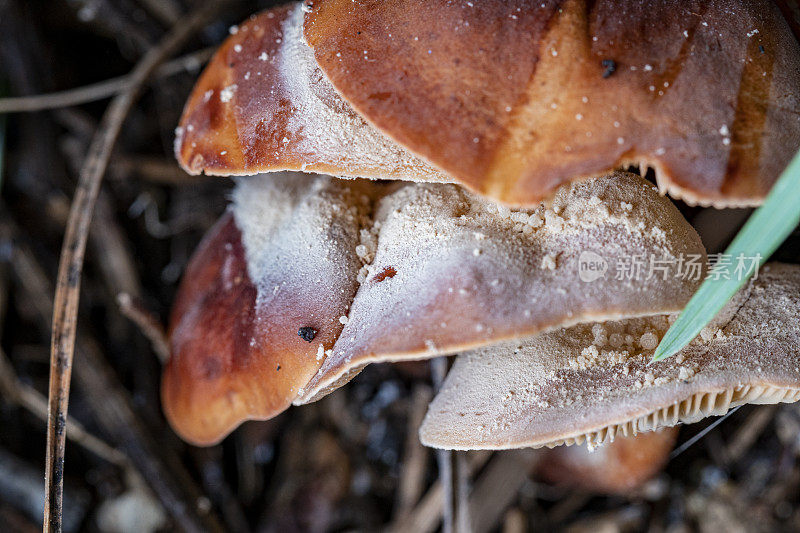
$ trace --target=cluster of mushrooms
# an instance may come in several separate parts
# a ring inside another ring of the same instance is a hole
[[[659,341],[703,279],[707,256],[700,237],[664,193],[687,203],[722,208],[759,205],[800,144],[800,46],[779,9],[770,1],[732,0],[726,2],[538,1],[315,0],[270,9],[235,27],[196,83],[177,131],[175,153],[187,172],[238,177],[229,210],[203,240],[186,270],[170,320],[171,357],[161,383],[164,410],[174,430],[188,442],[205,446],[219,441],[244,420],[272,418],[291,406],[314,402],[350,381],[368,364],[457,355],[419,430],[422,444],[445,449],[497,449],[611,442],[617,437],[695,421],[745,403],[791,402],[800,399],[800,266],[766,264],[693,343],[671,359],[650,363]],[[624,168],[654,169],[657,186]],[[632,258],[643,258],[639,268],[629,268]],[[701,268],[690,273],[687,257]]]

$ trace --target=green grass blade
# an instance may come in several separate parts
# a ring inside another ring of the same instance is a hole
[[[758,268],[788,236],[800,222],[800,152],[798,152],[773,187],[762,206],[754,212],[723,254],[730,258],[744,257],[755,258],[742,273],[734,275],[731,269],[736,263],[719,264],[712,269],[719,277],[706,279],[668,331],[656,349],[653,360],[657,361],[673,355],[685,347],[714,317],[738,290],[742,287]]]

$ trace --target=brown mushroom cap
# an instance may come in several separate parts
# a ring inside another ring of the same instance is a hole
[[[175,151],[182,166],[191,173],[239,175],[279,170],[305,170],[345,176],[440,182],[455,181],[507,204],[531,205],[548,196],[561,183],[632,163],[655,168],[661,189],[689,202],[725,207],[759,204],[800,144],[800,102],[796,89],[800,84],[800,47],[778,9],[771,2],[723,1],[643,4],[634,0],[608,0],[587,6],[583,1],[521,3],[491,0],[470,5],[458,2],[317,0],[304,19],[299,5],[279,7],[252,17],[227,39],[200,78],[186,106],[176,138]]]
[[[647,328],[659,338],[667,325],[657,318],[628,320],[618,324],[582,325],[537,336],[525,342],[487,348],[458,356],[440,392],[431,404],[419,433],[423,444],[441,448],[464,449],[493,449],[548,446],[587,442],[592,446],[612,439],[619,434],[628,435],[664,426],[693,422],[708,416],[724,414],[731,407],[747,403],[793,402],[800,397],[800,266],[773,264],[764,266],[756,279],[729,304],[714,326],[675,357],[648,365],[655,346],[649,341],[646,348],[610,346],[612,333],[646,334]]]
[[[678,427],[669,427],[632,436],[617,437],[614,441],[592,450],[579,446],[561,446],[541,452],[545,453],[536,470],[536,475],[552,484],[572,487],[582,491],[606,494],[624,494],[639,487],[658,473],[667,462],[678,436]]]
[[[429,358],[501,341],[529,336],[545,329],[588,321],[661,313],[680,309],[697,285],[697,280],[659,276],[632,280],[618,270],[632,257],[674,258],[705,255],[698,236],[668,199],[659,195],[654,187],[634,174],[618,172],[590,181],[563,186],[549,204],[517,214],[449,185],[410,185],[383,199],[374,219],[379,227],[375,254],[370,266],[371,276],[362,284],[349,310],[347,322],[331,353],[295,403],[311,402],[347,382],[369,363]],[[587,253],[597,254],[609,269],[600,280],[581,282],[579,265]],[[542,225],[525,230],[530,223]]]
[[[669,276],[631,279],[616,272],[616,266],[627,257],[675,258],[693,254],[704,263],[704,252],[699,238],[673,205],[641,177],[623,172],[608,176],[562,187],[549,203],[534,210],[512,211],[448,184],[382,184],[361,180],[351,181],[301,174],[264,176],[239,180],[230,213],[197,251],[184,278],[172,318],[171,337],[173,356],[165,371],[162,394],[168,418],[179,433],[192,443],[213,443],[244,419],[272,417],[293,402],[304,404],[344,384],[369,362],[427,358],[534,334],[542,330],[578,322],[676,311],[686,302],[700,281]],[[583,252],[593,252],[609,269],[595,281],[581,282],[578,263]],[[313,327],[317,336],[309,343],[297,336],[300,327]]]
[[[260,195],[248,197],[241,189],[234,195],[238,205],[249,215],[244,218],[228,212],[199,245],[186,271],[172,311],[170,332],[171,354],[162,382],[162,403],[170,424],[184,439],[195,444],[213,444],[246,419],[267,419],[285,410],[320,366],[324,350],[332,347],[342,328],[339,317],[346,313],[357,288],[356,275],[362,264],[352,251],[358,243],[360,226],[369,204],[366,188],[356,182],[344,187],[332,181],[303,176],[280,180],[280,187],[265,187]],[[299,328],[312,328],[315,332],[311,343],[298,336]]]
[[[280,170],[299,170],[339,176],[400,179],[411,181],[445,182],[453,180],[397,145],[369,125],[340,98],[315,63],[313,54],[302,37],[303,12],[298,4],[279,7],[253,16],[224,42],[200,77],[186,105],[175,139],[175,156],[186,171],[193,174],[204,172],[211,175],[247,175]]]
[[[401,145],[440,168],[471,189],[510,204],[532,204],[542,199],[561,183],[584,176],[595,175],[632,161],[654,168],[662,189],[689,202],[725,206],[758,205],[800,145],[800,47],[777,7],[771,1],[645,2],[636,0],[513,2],[502,0],[467,2],[316,0],[305,19],[305,36],[322,71],[353,109]]]

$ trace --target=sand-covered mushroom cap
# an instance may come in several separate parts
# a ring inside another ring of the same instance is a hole
[[[460,355],[428,412],[419,433],[423,443],[435,447],[459,449],[493,449],[548,446],[587,442],[592,446],[612,439],[619,434],[628,435],[660,427],[693,422],[708,416],[724,414],[731,407],[741,404],[791,402],[800,398],[800,266],[773,264],[765,266],[754,280],[730,302],[716,322],[684,350],[672,358],[648,365],[657,341],[669,325],[666,317],[627,320],[622,322],[577,326],[536,336],[528,342],[496,346]]]
[[[700,239],[674,206],[644,179],[630,173],[617,173],[597,179],[563,186],[550,202],[535,209],[511,210],[485,200],[457,186],[445,184],[378,183],[365,180],[345,180],[305,174],[289,174],[239,178],[229,213],[200,247],[184,277],[171,321],[172,355],[161,387],[167,417],[180,434],[195,444],[217,441],[243,420],[270,418],[290,404],[311,401],[344,384],[369,362],[422,359],[527,336],[543,330],[579,322],[678,311],[700,282],[675,276],[620,275],[617,267],[631,257],[663,259],[696,256],[702,265],[705,257]],[[585,252],[607,266],[596,279],[581,281],[580,260]],[[300,327],[313,327],[311,343],[297,335]]]
[[[704,250],[697,235],[673,205],[650,184],[635,174],[617,172],[594,180],[562,186],[551,202],[536,209],[513,211],[449,185],[409,185],[384,198],[376,212],[377,240],[367,280],[361,285],[348,314],[348,320],[334,348],[295,403],[310,402],[344,384],[368,363],[427,358],[534,334],[542,330],[587,321],[661,313],[680,309],[699,282],[699,278],[677,276],[678,259],[693,257],[703,262]],[[672,262],[672,272],[650,275],[644,263],[652,260]],[[608,270],[582,278],[581,263],[592,259]],[[625,270],[634,261],[641,268],[636,272]]]
[[[254,16],[243,24],[224,42],[200,77],[185,107],[175,138],[175,154],[182,167],[191,174],[205,173],[211,175],[248,175],[279,170],[299,170],[341,176],[436,182],[455,181],[393,142],[371,126],[341,99],[316,64],[312,52],[302,37],[303,12],[299,3],[273,9]]]
[[[634,0],[548,2],[461,2],[321,0],[302,8],[299,4],[282,6],[251,17],[226,40],[201,76],[188,101],[176,135],[175,152],[181,165],[190,173],[245,175],[281,170],[300,170],[342,176],[457,183],[510,205],[530,205],[548,197],[560,183],[603,173],[631,162],[655,168],[660,188],[688,202],[727,207],[759,204],[800,144],[800,46],[776,6],[766,1],[746,1],[642,3]]]
[[[800,46],[778,8],[770,1],[729,0],[710,2],[641,2],[636,0],[513,2],[502,0],[467,2],[320,0],[309,5],[304,34],[322,71],[352,108],[386,134],[473,190],[510,204],[531,204],[545,197],[562,182],[600,173],[631,161],[655,168],[661,188],[686,201],[719,206],[754,205],[761,201],[800,145]]]
[[[212,444],[244,420],[269,418],[284,410],[321,365],[324,351],[332,347],[342,327],[339,317],[345,314],[357,289],[356,275],[362,263],[352,251],[359,242],[359,229],[367,216],[374,185],[353,182],[344,188],[333,180],[314,179],[304,175],[291,179],[274,178],[281,186],[261,187],[255,196],[248,187],[234,191],[234,202],[240,209],[229,211],[211,231],[197,249],[185,273],[172,312],[170,328],[171,357],[163,372],[162,401],[167,418],[175,430],[186,440],[196,444]],[[298,334],[305,327],[305,339]]]
[[[226,40],[201,76],[188,101],[176,136],[175,151],[181,165],[192,174],[245,175],[278,170],[303,170],[343,176],[458,183],[508,204],[530,205],[546,197],[562,182],[599,174],[631,162],[655,168],[660,187],[685,201],[722,207],[759,204],[800,144],[800,96],[800,46],[776,6],[766,0],[643,4],[634,0],[548,2],[459,2],[319,0],[303,9],[299,4],[282,6],[251,17]]]

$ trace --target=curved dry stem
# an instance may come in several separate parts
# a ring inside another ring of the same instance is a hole
[[[188,38],[205,25],[225,2],[209,2],[174,27],[161,42],[143,57],[129,76],[130,84],[111,102],[93,139],[80,174],[79,181],[72,204],[63,243],[56,286],[51,345],[51,361],[49,391],[44,530],[49,532],[61,530],[63,500],[63,471],[65,444],[66,417],[75,340],[81,273],[89,228],[101,181],[125,118],[135,102],[142,87],[165,59],[179,49]]]
[[[132,73],[88,85],[62,91],[36,95],[0,98],[0,114],[32,112],[74,106],[108,98],[130,89],[135,81]],[[156,76],[165,77],[173,75],[183,71],[197,69],[210,58],[215,49],[205,48],[163,64],[157,71]]]

